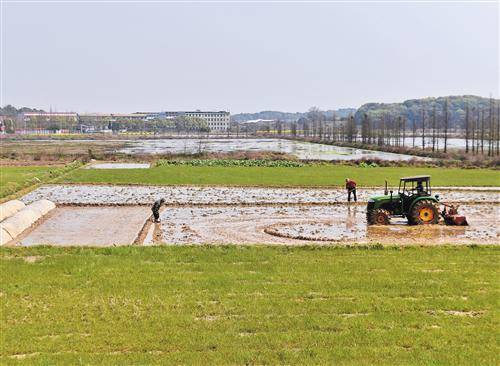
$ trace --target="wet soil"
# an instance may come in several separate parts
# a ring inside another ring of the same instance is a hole
[[[59,207],[54,210],[49,217],[28,233],[24,233],[16,242],[24,246],[39,245],[43,244],[61,246],[75,245],[82,246],[101,246],[124,245],[132,244],[136,239],[151,211],[144,207],[136,206],[128,207]]]
[[[470,225],[466,227],[455,227],[442,224],[429,226],[408,226],[405,219],[393,219],[390,226],[368,226],[366,222],[366,198],[374,194],[380,194],[380,189],[359,190],[361,201],[356,204],[346,204],[344,190],[335,188],[269,188],[203,187],[106,186],[88,185],[51,185],[42,187],[21,198],[26,204],[45,197],[60,205],[52,215],[20,240],[21,245],[49,244],[56,245],[94,245],[103,246],[131,244],[146,245],[173,244],[284,244],[289,245],[320,244],[369,244],[378,243],[404,245],[470,244],[499,244],[499,191],[494,189],[486,190],[473,190],[461,189],[437,190],[450,202],[460,202],[459,212],[466,215]],[[150,207],[153,201],[161,197],[165,198],[167,205],[161,213],[161,224],[152,224]]]
[[[164,198],[167,205],[258,205],[281,204],[333,204],[344,203],[347,197],[344,189],[336,188],[263,188],[241,187],[211,187],[189,186],[130,186],[84,185],[45,185],[24,196],[21,200],[27,204],[40,199],[48,199],[58,204],[79,205],[150,205],[159,198]],[[500,190],[494,188],[489,190],[476,190],[452,188],[445,189],[435,189],[433,194],[440,194],[441,199],[446,202],[477,203],[500,203]],[[365,203],[370,196],[383,194],[383,188],[368,188],[366,189],[358,189],[358,198],[360,203]]]
[[[499,232],[497,222],[499,209],[497,205],[476,204],[463,206],[463,212],[467,213],[470,226],[464,227],[453,227],[442,224],[429,226],[409,226],[404,219],[394,219],[391,226],[367,226],[366,221],[365,208],[354,205],[316,206],[293,205],[275,206],[197,207],[169,207],[161,214],[163,235],[160,241],[154,237],[152,242],[146,242],[147,245],[163,243],[178,244],[304,244],[353,243],[366,244],[375,243],[390,243],[402,245],[469,244],[498,244]]]

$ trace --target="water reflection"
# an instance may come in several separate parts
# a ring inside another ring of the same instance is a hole
[[[263,151],[287,153],[295,156],[300,159],[333,161],[331,160],[355,160],[369,157],[384,160],[398,161],[414,159],[425,159],[407,155],[383,152],[320,144],[280,139],[158,139],[154,140],[135,140],[127,141],[127,146],[117,152],[132,154],[193,154],[204,152],[221,153],[239,151]]]

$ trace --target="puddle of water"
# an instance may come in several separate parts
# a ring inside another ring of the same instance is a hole
[[[237,151],[266,151],[286,153],[296,156],[300,159],[333,161],[331,160],[356,160],[366,158],[373,158],[392,161],[404,161],[413,159],[426,160],[425,158],[421,158],[409,155],[390,153],[313,143],[280,139],[156,139],[154,140],[131,140],[127,141],[127,147],[117,150],[121,153],[132,154],[193,154],[201,152],[208,152],[221,153]]]

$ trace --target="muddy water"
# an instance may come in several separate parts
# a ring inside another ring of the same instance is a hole
[[[48,218],[30,232],[24,233],[18,243],[24,246],[39,245],[43,244],[61,246],[75,245],[82,246],[104,246],[132,244],[137,237],[145,222],[152,213],[148,208],[140,206],[133,206],[129,207],[60,207],[55,209]]]
[[[143,245],[172,244],[312,244],[389,243],[406,245],[465,244],[499,244],[499,188],[477,190],[463,189],[446,189],[436,190],[449,202],[460,202],[460,212],[466,215],[471,226],[465,227],[453,227],[442,225],[424,226],[408,226],[404,219],[394,219],[391,226],[367,226],[366,221],[365,203],[345,205],[345,192],[341,189],[202,187],[107,186],[81,185],[50,185],[41,187],[21,198],[26,204],[45,197],[59,204],[78,205],[91,205],[84,207],[58,207],[55,213],[21,240],[22,245],[48,244],[59,245],[98,245],[131,244],[138,236],[138,232],[144,228],[140,236]],[[167,205],[161,214],[162,223],[158,225],[144,225],[150,214],[149,208],[140,205],[151,205],[153,201],[161,197],[165,198]],[[362,202],[374,194],[380,194],[381,189],[366,189],[358,192]]]
[[[345,190],[337,188],[289,188],[215,187],[167,186],[127,186],[83,185],[45,185],[31,192],[21,199],[25,204],[41,199],[48,199],[58,204],[111,205],[148,205],[160,198],[165,198],[167,205],[205,205],[209,204],[222,205],[299,204],[328,204],[345,202],[346,198]],[[439,193],[444,202],[483,203],[485,202],[500,203],[500,189],[496,188],[489,190],[475,190],[452,188],[448,189],[436,189],[434,193]],[[358,200],[365,203],[370,196],[382,194],[384,189],[358,189]]]
[[[392,161],[404,161],[413,159],[422,160],[427,159],[408,155],[382,152],[378,151],[359,149],[298,141],[282,139],[212,139],[165,139],[143,140],[133,140],[127,141],[127,147],[118,150],[118,152],[129,154],[193,154],[201,152],[222,152],[245,151],[268,151],[285,153],[293,155],[300,159],[315,160],[354,160],[366,158],[373,158]]]
[[[204,207],[169,207],[161,215],[162,222],[161,226],[162,238],[152,241],[146,241],[146,245],[165,243],[181,245],[186,244],[305,244],[318,243],[322,244],[335,243],[389,243],[405,245],[418,244],[426,245],[447,244],[498,244],[499,233],[497,222],[499,210],[497,205],[477,204],[463,206],[463,210],[467,213],[470,227],[454,227],[442,225],[423,226],[408,226],[403,219],[393,220],[393,226],[367,226],[364,207],[343,205],[329,206],[308,206],[298,205],[276,206]]]

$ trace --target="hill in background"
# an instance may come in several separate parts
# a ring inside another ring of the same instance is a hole
[[[250,120],[264,119],[265,120],[278,120],[286,122],[293,122],[298,120],[301,118],[307,118],[309,112],[292,112],[270,111],[263,111],[255,113],[243,113],[231,115],[231,120],[234,122],[242,122]],[[356,108],[339,108],[341,109],[323,111],[321,112],[325,115],[326,119],[331,119],[334,112],[337,118],[347,118],[350,114],[354,114],[356,112]]]
[[[448,101],[448,112],[451,128],[464,128],[466,109],[468,104],[471,114],[471,118],[477,119],[477,114],[484,110],[485,116],[489,115],[490,99],[482,97],[470,95],[453,96],[433,98],[413,99],[407,100],[401,103],[367,103],[361,106],[355,113],[355,120],[359,125],[365,114],[367,114],[371,120],[378,120],[386,116],[394,118],[400,116],[406,118],[410,124],[414,122],[421,127],[422,115],[422,111],[424,111],[426,120],[429,121],[432,117],[433,109],[436,108],[436,117],[439,118],[443,115],[445,102]],[[497,103],[499,100],[492,100]]]

